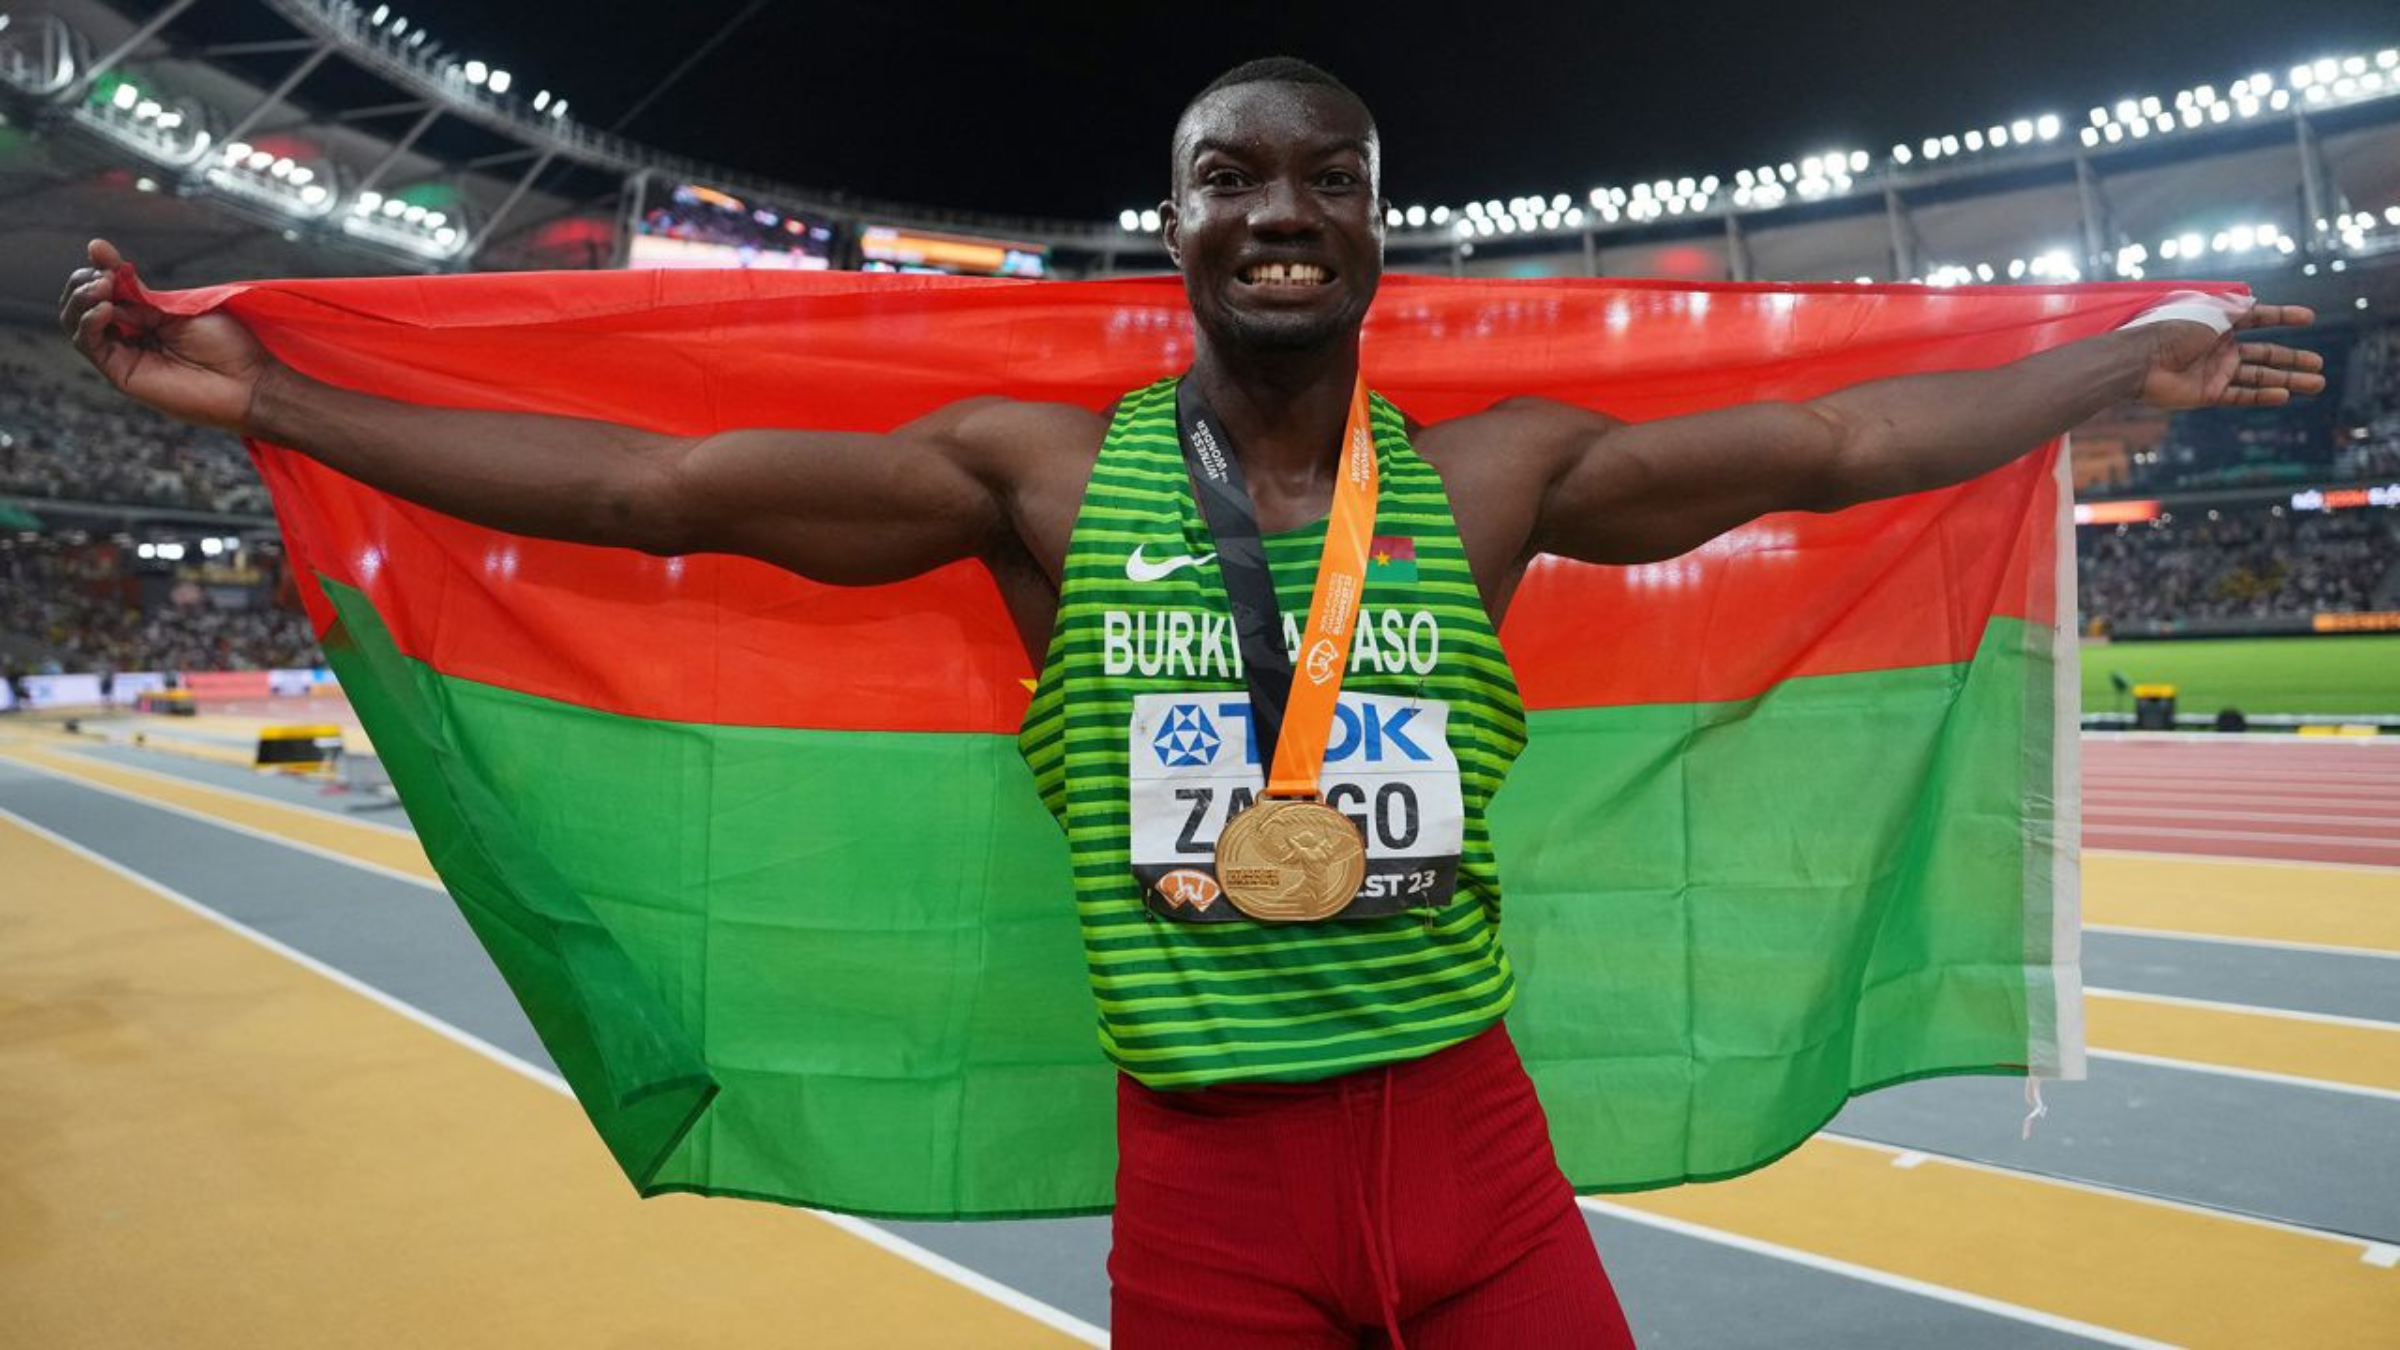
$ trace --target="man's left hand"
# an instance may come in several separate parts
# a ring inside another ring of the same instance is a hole
[[[2220,335],[2205,323],[2178,320],[2150,324],[2151,359],[2138,395],[2142,402],[2168,411],[2204,407],[2272,407],[2325,390],[2324,360],[2315,352],[2274,343],[2244,340],[2247,333],[2258,329],[2305,326],[2314,321],[2313,311],[2303,306],[2258,304],[2233,319],[2232,329]]]

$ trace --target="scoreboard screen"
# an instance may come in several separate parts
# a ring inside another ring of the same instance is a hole
[[[628,266],[634,268],[775,268],[820,271],[832,267],[834,247],[833,225],[786,211],[775,205],[698,184],[649,187],[630,242]]]
[[[1037,278],[1048,276],[1047,246],[973,236],[938,233],[902,227],[875,225],[866,227],[860,235],[862,270],[873,271]]]

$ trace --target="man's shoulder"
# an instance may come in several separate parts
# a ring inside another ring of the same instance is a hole
[[[1617,418],[1546,396],[1519,395],[1503,398],[1481,410],[1427,424],[1408,419],[1409,439],[1420,454],[1438,467],[1446,460],[1467,463],[1495,457],[1518,459],[1622,424]]]

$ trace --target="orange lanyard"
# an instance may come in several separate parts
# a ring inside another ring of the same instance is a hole
[[[1283,724],[1275,744],[1267,796],[1314,798],[1320,796],[1320,774],[1359,615],[1376,509],[1379,477],[1363,374],[1355,383],[1342,443],[1338,475],[1305,630],[1302,635]]]

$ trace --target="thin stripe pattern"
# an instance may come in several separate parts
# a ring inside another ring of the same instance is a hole
[[[1304,925],[1184,924],[1153,917],[1131,872],[1127,731],[1137,693],[1242,691],[1241,681],[1213,673],[1108,673],[1104,621],[1113,612],[1228,612],[1216,568],[1188,568],[1140,585],[1128,579],[1127,557],[1139,546],[1150,559],[1215,552],[1179,455],[1173,377],[1127,396],[1111,425],[1071,538],[1057,624],[1019,741],[1045,802],[1066,831],[1101,1044],[1113,1061],[1148,1087],[1193,1087],[1228,1081],[1306,1081],[1419,1056],[1465,1040],[1500,1019],[1514,998],[1514,978],[1497,936],[1501,893],[1484,810],[1526,740],[1516,685],[1476,592],[1439,477],[1409,446],[1402,414],[1379,396],[1370,409],[1381,477],[1375,534],[1414,539],[1416,580],[1377,580],[1371,568],[1363,609],[1429,613],[1439,625],[1438,657],[1424,673],[1397,658],[1351,664],[1346,690],[1446,701],[1449,743],[1460,765],[1464,831],[1457,890],[1446,907],[1373,920]],[[1280,602],[1288,616],[1306,612],[1323,538],[1323,521],[1265,540]]]

